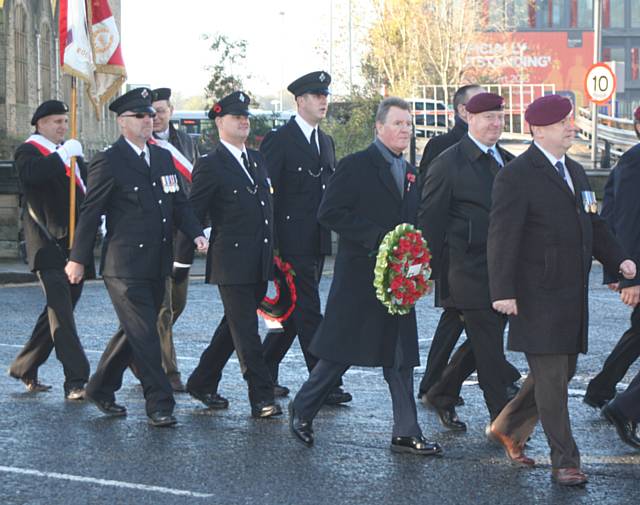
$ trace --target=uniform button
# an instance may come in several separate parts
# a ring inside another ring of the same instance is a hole
[[[163,242],[166,242],[167,241],[166,236],[164,239],[163,237]]]
[[[286,220],[290,220],[290,216],[288,214],[286,217]]]
[[[266,237],[264,240],[264,243],[268,243],[268,239]]]
[[[140,245],[139,243],[139,248],[143,248],[144,246],[145,245],[141,243]]]
[[[322,186],[323,191],[325,189],[326,187],[326,186],[324,183]]]
[[[162,204],[162,199],[159,199],[158,202],[160,204]]]
[[[137,186],[133,188],[135,192],[136,190],[136,193],[139,189]]]
[[[152,185],[153,186],[155,187],[156,186],[156,182],[153,182]]]
[[[302,171],[302,167],[298,167],[298,171],[301,172]]]
[[[237,194],[238,191],[235,189],[233,190],[233,194]]]
[[[267,224],[268,226],[269,222],[268,219],[265,219],[265,224]]]
[[[166,218],[163,218],[162,221],[164,223],[166,223]]]
[[[240,244],[236,243],[234,245],[236,248],[240,246],[238,245]]]
[[[265,206],[265,202],[263,201],[261,201],[261,205],[264,206]]]

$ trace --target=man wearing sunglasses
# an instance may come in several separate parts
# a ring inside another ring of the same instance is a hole
[[[297,295],[296,306],[292,314],[283,324],[283,331],[269,331],[264,342],[264,355],[274,380],[277,384],[279,365],[297,335],[309,372],[319,360],[307,351],[311,341],[322,319],[319,286],[325,255],[331,254],[331,233],[317,221],[317,213],[322,196],[336,165],[334,140],[319,128],[319,124],[327,115],[329,88],[331,77],[326,71],[315,71],[298,78],[289,85],[288,89],[295,97],[297,113],[288,123],[265,137],[259,149],[266,159],[274,189],[274,211],[276,247],[283,260],[291,264],[296,274],[294,278]],[[324,402],[328,404],[337,404],[351,401],[351,394],[342,390],[340,379]],[[276,396],[286,396],[289,392],[287,387],[276,385]]]
[[[86,397],[104,413],[111,416],[126,416],[126,408],[115,403],[115,392],[121,387],[123,373],[131,363],[137,368],[143,388],[149,422],[154,426],[170,426],[177,422],[172,414],[175,403],[171,386],[162,367],[157,323],[158,313],[164,294],[165,280],[171,271],[173,228],[174,224],[203,252],[207,247],[207,240],[179,184],[176,170],[169,152],[148,142],[152,135],[154,110],[151,106],[151,89],[136,87],[110,104],[109,109],[118,115],[117,121],[122,135],[109,149],[95,156],[89,170],[88,193],[81,212],[75,240],[66,269],[71,284],[79,282],[83,276],[85,263],[92,257],[95,239],[101,215],[106,214],[106,231],[101,260],[101,272],[122,328],[111,340],[86,388]]]
[[[212,227],[211,247],[207,258],[206,283],[217,284],[224,309],[224,315],[198,365],[189,378],[186,387],[189,394],[211,409],[226,409],[229,401],[218,394],[218,385],[225,365],[235,348],[243,376],[247,382],[252,417],[267,418],[282,414],[280,406],[274,400],[274,384],[262,354],[262,346],[258,328],[257,307],[267,291],[267,283],[273,272],[273,236],[271,186],[263,159],[259,152],[246,148],[245,143],[250,131],[249,110],[250,97],[242,91],[236,91],[218,101],[209,112],[209,117],[214,120],[219,133],[220,142],[214,150],[198,159],[194,168],[192,189],[190,201],[202,224],[208,216]],[[178,247],[179,255],[175,261],[189,265],[193,257],[193,246],[181,235]]]

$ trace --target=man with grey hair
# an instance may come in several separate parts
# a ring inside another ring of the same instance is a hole
[[[403,160],[403,152],[409,145],[412,123],[409,105],[402,99],[391,97],[380,102],[376,117],[377,139],[366,149],[343,158],[329,183],[318,211],[320,224],[339,234],[339,245],[334,268],[334,275],[323,319],[309,349],[319,360],[289,407],[291,431],[301,442],[310,447],[314,441],[312,422],[336,382],[350,366],[382,367],[392,397],[394,420],[391,450],[422,455],[436,455],[442,452],[440,446],[425,439],[418,424],[413,389],[413,367],[419,364],[416,318],[413,308],[407,315],[391,315],[377,298],[373,282],[376,254],[383,237],[399,224],[416,222],[418,202],[415,168]]]

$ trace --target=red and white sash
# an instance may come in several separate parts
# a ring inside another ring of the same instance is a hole
[[[51,154],[56,152],[57,146],[42,135],[38,134],[33,134],[24,142],[30,144],[37,148],[44,157],[48,156]],[[80,168],[78,162],[75,165],[75,180],[76,184],[83,194],[86,194],[86,186],[83,180],[82,180]],[[70,166],[65,163],[66,172],[66,176],[70,178],[71,171]]]
[[[151,144],[156,145],[169,151],[172,156],[175,168],[190,182],[192,182],[192,178],[193,164],[174,146],[168,141],[156,138],[152,138],[147,141]]]

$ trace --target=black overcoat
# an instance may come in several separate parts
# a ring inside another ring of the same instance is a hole
[[[69,247],[68,239],[70,210],[69,189],[70,181],[66,174],[66,168],[59,155],[55,152],[45,156],[31,143],[23,143],[17,148],[14,156],[22,193],[22,215],[28,262],[32,271],[51,268],[64,268]],[[50,240],[32,218],[28,210],[29,205],[40,222],[48,231],[57,244]],[[76,217],[85,194],[76,185]],[[87,180],[86,166],[82,158],[76,158],[83,180]],[[86,264],[93,274],[93,257]]]
[[[174,224],[192,240],[202,234],[202,229],[182,190],[175,192],[166,192],[162,182],[162,176],[177,176],[170,153],[161,147],[149,144],[150,156],[150,166],[140,158],[124,138],[120,137],[111,147],[95,156],[89,167],[87,195],[82,207],[70,259],[85,264],[93,255],[93,248],[101,216],[105,213],[107,234],[104,239],[101,261],[101,272],[103,276],[143,279],[162,279],[170,273],[173,258],[172,249]]]
[[[495,179],[488,245],[488,262],[492,300],[517,299],[518,315],[509,317],[508,349],[537,354],[574,354],[587,352],[588,306],[588,278],[593,255],[609,270],[617,271],[625,255],[602,218],[596,213],[587,213],[582,202],[582,191],[591,191],[587,177],[581,165],[567,157],[565,163],[574,185],[575,195],[541,151],[534,144],[502,170]]]
[[[458,142],[465,136],[468,130],[468,124],[456,115],[454,127],[445,134],[432,137],[425,146],[419,166],[420,170],[421,188],[422,188],[427,171],[428,166],[444,151]]]
[[[193,182],[189,199],[201,223],[210,223],[212,229],[206,267],[206,282],[220,285],[257,283],[271,279],[273,270],[272,201],[267,173],[263,158],[258,151],[247,149],[247,153],[257,179],[253,186],[240,164],[223,144],[219,143],[213,151],[199,158],[193,170]],[[188,264],[192,263],[194,246],[180,235],[179,255],[175,260]]]
[[[260,150],[266,160],[269,174],[274,191],[273,200],[275,241],[280,253],[288,255],[331,255],[331,233],[317,221],[317,212],[324,192],[336,165],[334,140],[318,128],[318,138],[320,146],[320,159],[313,151],[311,145],[293,117],[290,121],[275,131],[269,133],[261,143]]]
[[[355,153],[342,159],[328,186],[319,209],[318,218],[322,224],[339,234],[339,242],[332,282],[326,306],[324,318],[310,346],[311,353],[319,358],[350,365],[389,367],[396,364],[406,367],[418,366],[419,362],[415,310],[404,316],[391,315],[376,297],[373,281],[378,246],[385,234],[404,222],[415,224],[418,200],[415,182],[415,169],[407,163],[407,173],[413,174],[405,180],[404,199],[400,194],[392,176],[390,166],[373,143],[366,150]],[[396,346],[400,338],[401,359],[396,363]]]
[[[436,281],[438,289],[437,306],[465,309],[487,309],[491,307],[486,251],[492,188],[498,165],[490,155],[484,153],[466,134],[460,141],[437,157],[430,166],[422,193],[418,222],[432,252],[432,278]],[[513,156],[498,145],[498,149],[505,164],[512,160]]]

